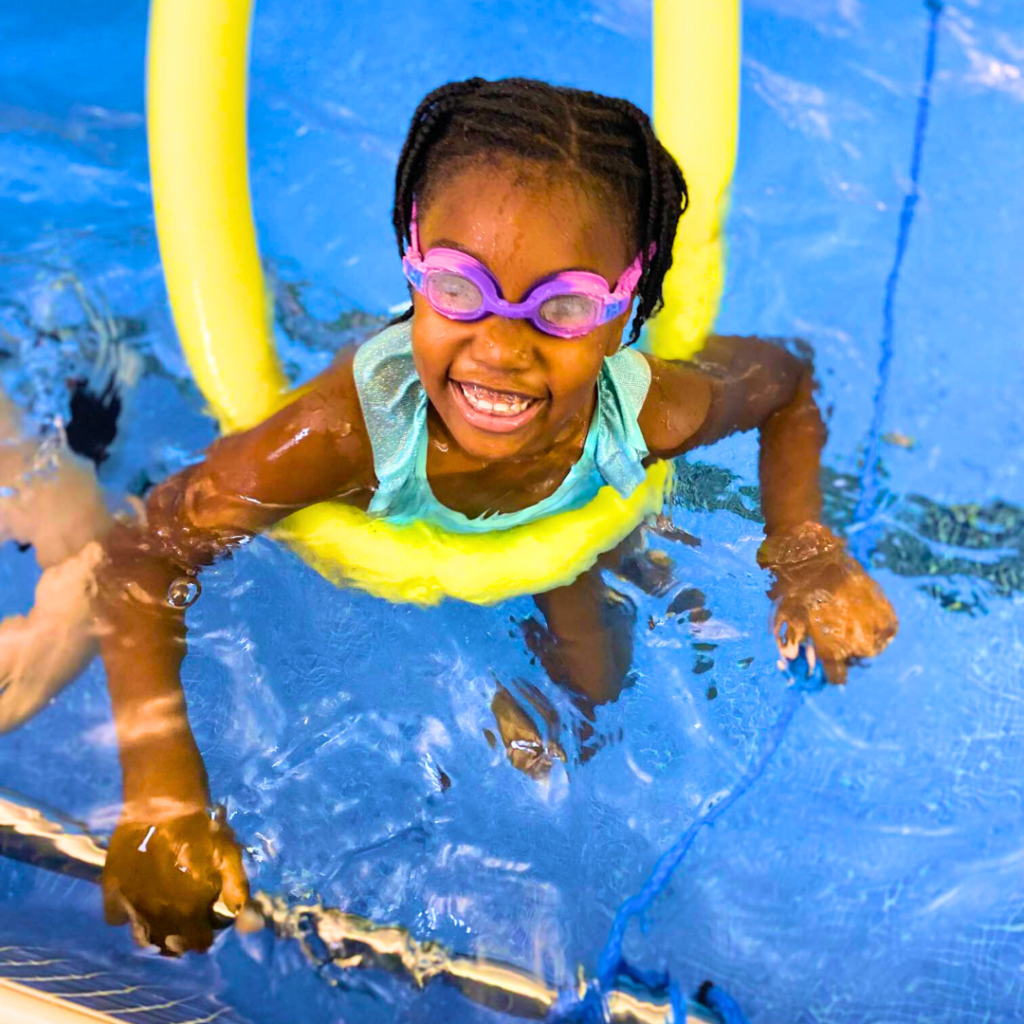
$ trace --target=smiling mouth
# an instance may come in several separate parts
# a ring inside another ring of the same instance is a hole
[[[473,426],[490,432],[505,433],[517,430],[528,422],[539,412],[544,400],[522,394],[494,390],[472,383],[450,380],[449,385],[457,406],[465,419]]]

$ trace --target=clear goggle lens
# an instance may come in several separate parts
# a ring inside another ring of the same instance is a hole
[[[585,295],[568,293],[551,297],[540,306],[538,316],[544,323],[561,330],[576,330],[586,328],[597,320],[600,310],[600,304],[593,298]]]
[[[428,274],[425,291],[427,299],[434,308],[443,313],[452,313],[460,315],[471,314],[479,310],[483,305],[483,297],[478,287],[467,278],[456,273],[442,271]]]

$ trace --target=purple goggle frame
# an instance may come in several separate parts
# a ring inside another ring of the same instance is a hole
[[[634,291],[642,272],[642,253],[625,269],[612,292],[601,275],[583,271],[562,271],[536,285],[521,303],[511,303],[502,298],[500,285],[488,268],[472,256],[450,248],[433,248],[424,255],[420,253],[416,206],[413,202],[409,243],[403,259],[403,271],[408,281],[430,304],[434,310],[446,318],[458,321],[478,321],[492,314],[515,319],[527,319],[540,331],[560,338],[577,338],[614,319],[630,307]]]

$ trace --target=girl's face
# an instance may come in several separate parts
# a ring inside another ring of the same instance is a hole
[[[428,397],[455,443],[471,456],[495,460],[539,453],[588,427],[601,363],[618,348],[630,311],[577,339],[564,339],[543,334],[528,321],[492,315],[474,323],[447,320],[416,292],[412,328],[414,364]],[[609,215],[607,207],[564,176],[539,166],[510,160],[466,167],[437,188],[419,213],[420,251],[442,246],[462,250],[490,268],[508,301],[519,302],[541,280],[561,270],[585,270],[602,275],[611,289],[636,254],[629,251],[621,219]]]

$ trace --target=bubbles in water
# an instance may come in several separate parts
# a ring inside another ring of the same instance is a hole
[[[198,580],[191,577],[178,577],[170,584],[167,594],[168,604],[175,608],[183,609],[191,606],[199,598],[201,590]]]

